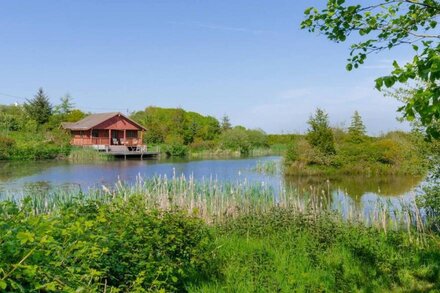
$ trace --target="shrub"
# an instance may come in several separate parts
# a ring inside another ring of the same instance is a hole
[[[10,138],[4,137],[0,137],[0,160],[5,160],[9,159],[12,153],[12,151],[15,145],[15,140]]]
[[[166,148],[165,152],[167,156],[182,157],[186,156],[188,151],[188,149],[185,145],[176,143],[166,146]]]
[[[329,126],[329,122],[328,115],[322,110],[318,108],[316,111],[315,116],[311,116],[308,122],[307,122],[310,126],[307,135],[307,139],[311,145],[315,147],[320,150],[323,154],[327,155],[331,155],[336,152],[334,144],[334,138],[332,130]]]
[[[217,269],[211,232],[202,221],[179,211],[164,212],[147,209],[143,200],[133,197],[126,201],[117,200],[107,203],[92,201],[85,203],[76,203],[62,208],[59,212],[48,215],[33,215],[27,207],[21,208],[9,202],[0,202],[0,234],[2,238],[0,242],[0,270],[1,274],[0,291],[14,292],[45,291],[81,292],[110,291],[135,292],[156,291],[184,291],[187,285],[217,274]]]

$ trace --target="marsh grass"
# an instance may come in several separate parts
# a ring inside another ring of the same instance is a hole
[[[264,174],[273,175],[277,174],[281,172],[281,163],[273,160],[265,161],[258,160],[255,167],[251,170],[259,173]]]
[[[37,189],[28,191],[24,194],[13,194],[5,197],[9,200],[17,202],[27,201],[31,202],[34,214],[50,213],[67,204],[72,204],[78,201],[93,201],[108,202],[120,198],[126,200],[134,196],[140,197],[148,208],[163,210],[183,210],[202,219],[209,224],[221,223],[230,218],[236,218],[248,215],[266,213],[276,209],[288,210],[293,213],[304,214],[317,218],[323,215],[330,215],[338,217],[347,222],[358,223],[379,229],[386,233],[391,230],[406,230],[415,241],[424,241],[418,238],[425,230],[423,211],[419,209],[415,203],[401,200],[397,203],[386,200],[379,200],[370,203],[370,209],[361,210],[357,206],[332,197],[330,186],[317,188],[312,186],[303,189],[289,188],[282,186],[275,188],[262,182],[258,184],[249,182],[245,180],[235,183],[228,183],[220,182],[211,178],[205,180],[197,181],[192,176],[188,177],[182,175],[169,178],[165,176],[160,176],[150,179],[145,179],[138,175],[134,184],[127,184],[120,180],[112,187],[93,188],[85,191],[77,186],[63,186],[53,189],[45,188],[42,192]]]
[[[102,152],[98,152],[98,151],[88,147],[84,147],[82,148],[76,148],[72,149],[68,157],[68,160],[72,162],[79,163],[97,162],[102,161],[107,161],[114,160],[113,156],[110,155]]]

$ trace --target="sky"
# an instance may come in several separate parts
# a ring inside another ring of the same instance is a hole
[[[218,118],[228,115],[232,124],[261,129],[269,133],[297,133],[306,131],[308,117],[318,106],[328,111],[333,126],[348,126],[353,112],[359,110],[370,134],[376,135],[390,130],[409,129],[408,124],[397,122],[399,103],[392,98],[384,96],[374,89],[374,79],[391,71],[392,60],[403,62],[410,59],[410,49],[404,48],[371,56],[362,68],[351,72],[344,70],[349,52],[349,43],[336,44],[321,36],[300,29],[303,12],[308,6],[324,7],[324,0],[267,0],[177,1],[92,0],[14,1],[0,0],[0,104],[22,103],[33,96],[39,87],[43,87],[53,104],[59,103],[59,99],[67,93],[72,97],[77,108],[91,112],[119,111],[124,113],[141,110],[148,106],[177,107]]]

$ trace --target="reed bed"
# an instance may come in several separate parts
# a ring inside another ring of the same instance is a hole
[[[72,162],[79,163],[97,162],[102,161],[109,161],[113,159],[113,157],[105,153],[100,152],[92,148],[88,147],[85,147],[81,148],[73,148],[68,157],[68,160]]]
[[[281,162],[276,161],[272,160],[266,161],[258,160],[255,167],[252,170],[258,173],[265,174],[273,175],[281,173],[282,167]]]
[[[228,219],[253,214],[265,214],[277,209],[284,209],[296,213],[316,218],[323,216],[339,217],[345,221],[371,226],[386,232],[390,230],[406,229],[409,234],[416,233],[423,233],[425,229],[425,219],[423,213],[414,202],[400,201],[396,204],[389,201],[379,200],[373,203],[368,210],[362,210],[357,206],[332,197],[330,188],[324,189],[311,186],[307,189],[286,188],[280,184],[279,188],[275,188],[262,182],[258,184],[250,183],[246,180],[234,183],[224,183],[211,178],[205,180],[197,181],[193,177],[177,176],[170,178],[166,176],[160,176],[150,179],[146,179],[138,175],[134,184],[129,184],[120,180],[112,187],[103,186],[84,191],[78,186],[63,186],[59,188],[46,188],[42,191],[28,191],[24,194],[3,195],[3,199],[14,201],[21,205],[25,202],[31,204],[34,214],[51,213],[55,212],[61,207],[79,201],[92,201],[109,202],[116,199],[128,200],[132,196],[140,197],[147,208],[165,210],[183,210],[190,214],[201,218],[206,222],[210,224],[220,223]]]

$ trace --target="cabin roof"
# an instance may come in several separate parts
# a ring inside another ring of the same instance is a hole
[[[64,129],[75,130],[88,130],[116,116],[121,116],[128,120],[143,130],[147,130],[143,126],[122,114],[123,113],[117,112],[111,112],[109,113],[98,113],[89,115],[81,120],[80,120],[76,122],[65,122],[61,123],[61,125]]]

